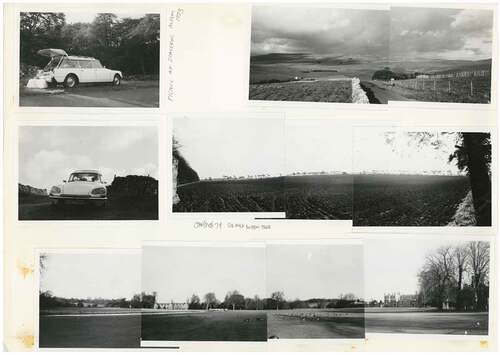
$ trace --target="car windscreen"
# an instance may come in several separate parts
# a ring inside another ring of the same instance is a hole
[[[61,59],[61,57],[59,56],[55,57],[52,57],[48,64],[45,66],[44,71],[51,71],[56,68],[56,67]]]
[[[100,175],[96,173],[74,173],[70,175],[69,182],[74,182],[78,181],[87,182],[95,182],[100,181]]]

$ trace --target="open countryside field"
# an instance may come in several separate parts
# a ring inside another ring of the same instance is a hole
[[[177,192],[181,201],[173,206],[173,212],[284,212],[283,189],[284,178],[280,177],[273,178],[230,180],[223,180],[203,181],[178,187]]]
[[[135,310],[111,308],[63,308],[47,311],[41,311],[39,323],[39,347],[44,348],[137,348],[140,346],[141,326],[141,317],[139,309]]]
[[[355,308],[351,309],[308,309],[276,310],[268,311],[268,338],[293,339],[309,339],[320,338],[324,339],[345,338],[364,338],[365,334],[365,327],[364,312],[362,308]]]
[[[224,180],[202,181],[178,187],[177,192],[181,201],[173,206],[173,212],[286,212],[286,217],[292,219],[327,219],[348,220],[352,218],[352,175],[307,175],[305,176],[291,176],[256,179]]]
[[[433,312],[379,308],[365,308],[366,331],[373,333],[398,333],[421,334],[433,334],[484,335],[488,335],[488,312],[467,313],[463,312]]]
[[[450,222],[459,204],[465,197],[470,189],[468,177],[462,176],[438,176],[416,175],[379,175],[354,175],[353,212],[353,226],[444,226]]]
[[[142,340],[187,341],[266,341],[267,337],[267,326],[266,313],[262,311],[237,310],[235,311],[197,311],[150,313],[143,314],[142,319]]]
[[[386,89],[392,96],[402,96],[408,100],[422,101],[427,102],[447,102],[470,103],[489,103],[491,99],[491,79],[488,75],[487,77],[459,78],[444,78],[434,79],[430,78],[422,79],[416,79],[396,80],[392,82],[376,81],[371,82],[381,88]],[[471,88],[471,81],[472,83],[472,91]]]
[[[285,181],[286,215],[288,219],[319,219],[342,220],[352,220],[352,175],[309,175],[307,176],[286,176]]]
[[[331,102],[348,103],[352,102],[352,85],[350,80],[313,80],[295,81],[276,83],[254,84],[250,85],[249,94],[249,100],[255,100],[284,101],[321,102]]]

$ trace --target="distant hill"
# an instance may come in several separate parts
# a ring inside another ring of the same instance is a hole
[[[416,72],[420,73],[435,74],[447,73],[459,71],[486,70],[491,70],[492,60],[490,59],[486,59],[484,60],[473,61],[465,60],[423,60],[399,62],[390,62],[389,65],[390,70],[396,73],[412,73]]]
[[[335,65],[342,65],[357,64],[362,62],[358,59],[341,57],[323,56],[315,56],[305,53],[270,53],[268,54],[251,56],[250,60],[252,64],[270,64],[291,63],[312,64]]]
[[[41,189],[33,187],[29,185],[24,185],[19,183],[18,185],[18,189],[19,195],[29,195],[46,196],[48,195],[46,189]]]

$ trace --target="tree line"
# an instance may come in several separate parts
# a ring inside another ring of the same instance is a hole
[[[274,291],[269,298],[261,298],[257,295],[250,297],[246,297],[236,290],[233,290],[226,293],[224,300],[218,300],[214,292],[209,292],[200,299],[199,295],[193,294],[187,301],[188,309],[200,310],[217,309],[244,310],[269,310],[290,309],[313,308],[339,308],[363,306],[363,303],[352,294],[343,295],[336,299],[327,299],[319,298],[304,300],[295,299],[291,301],[285,299],[284,291]]]
[[[92,22],[67,23],[65,13],[31,12],[25,12],[20,14],[20,56],[21,68],[28,66],[43,68],[48,62],[47,58],[37,54],[38,50],[46,48],[56,48],[65,50],[69,55],[91,56],[100,60],[103,65],[111,69],[120,70],[125,76],[136,75],[159,75],[160,29],[160,14],[147,14],[141,18],[120,18],[116,15],[111,13],[103,13],[97,14]]]
[[[423,306],[433,306],[441,310],[446,309],[451,309],[459,311],[488,311],[489,289],[489,276],[490,248],[488,242],[478,241],[472,241],[463,245],[457,246],[447,246],[441,247],[428,255],[424,265],[418,275],[420,292],[419,297]]]
[[[107,307],[130,308],[154,308],[157,296],[155,292],[148,294],[144,292],[132,295],[134,296],[130,299],[124,298],[111,299],[101,298],[72,298],[56,297],[51,291],[47,290],[39,293],[39,305],[41,309],[55,308],[60,307],[73,307],[82,308]]]

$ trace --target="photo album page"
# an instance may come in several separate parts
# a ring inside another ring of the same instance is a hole
[[[496,248],[498,233],[498,2],[448,1],[442,3],[382,2],[204,2],[42,3],[13,2],[4,4],[3,100],[4,316],[3,346],[6,351],[132,351],[233,352],[498,351],[498,268]]]

